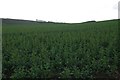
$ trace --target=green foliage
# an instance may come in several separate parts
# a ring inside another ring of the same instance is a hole
[[[110,21],[106,22],[95,23],[73,24],[59,24],[47,23],[25,24],[19,24],[21,25],[15,24],[8,24],[10,23],[4,24],[3,22],[3,74],[3,78],[83,78],[81,79],[93,78],[98,73],[104,73],[108,75],[111,75],[115,73],[118,68],[119,63],[118,59],[120,58],[118,52],[117,45],[117,21]]]

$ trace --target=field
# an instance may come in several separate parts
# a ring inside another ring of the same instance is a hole
[[[118,46],[118,20],[113,20],[97,22],[75,23],[71,24],[65,23],[50,23],[40,22],[24,21],[7,19],[3,19],[2,38],[3,43],[2,41],[3,69],[2,67],[3,75],[2,73],[3,78],[10,78],[14,79],[25,78],[51,78],[55,79],[60,78],[79,78],[83,79],[112,78],[118,78],[120,73],[120,63],[119,58],[120,58],[119,54],[120,54]]]

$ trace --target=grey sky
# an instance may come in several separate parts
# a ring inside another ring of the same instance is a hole
[[[81,22],[93,20],[99,21],[104,20],[117,19],[118,17],[118,12],[117,8],[119,0],[0,0],[0,11],[1,9],[0,16],[2,18],[10,18],[19,19],[36,20],[36,19],[50,21],[67,22]]]

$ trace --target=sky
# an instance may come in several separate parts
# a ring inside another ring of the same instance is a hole
[[[93,20],[100,21],[105,20],[118,19],[118,3],[120,0],[0,0],[0,18],[6,18],[19,19],[32,20],[36,20],[36,19],[40,20],[51,21],[58,22],[75,23],[89,21]]]

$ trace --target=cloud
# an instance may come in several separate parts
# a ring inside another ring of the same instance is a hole
[[[113,7],[114,10],[118,10],[118,4],[115,4]]]
[[[120,20],[120,2],[119,0],[118,7],[118,17]]]

